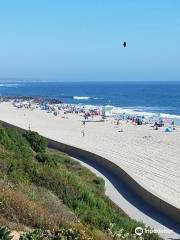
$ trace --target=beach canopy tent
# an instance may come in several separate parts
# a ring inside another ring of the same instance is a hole
[[[123,119],[123,115],[119,113],[120,114],[116,114],[114,118],[116,120],[122,120]]]
[[[83,109],[85,109],[85,113],[93,113],[97,115],[100,115],[101,111],[101,108],[97,106],[90,105],[86,105],[86,107],[85,105]]]
[[[44,102],[41,106],[41,110],[48,110],[49,108],[49,104],[46,102]]]
[[[22,105],[20,102],[19,102],[14,102],[13,105],[18,108],[23,106]]]
[[[128,120],[130,118],[130,114],[126,113],[119,113],[114,116],[115,120]]]
[[[165,117],[163,121],[164,123],[164,125],[171,125],[172,123],[172,119]]]
[[[28,101],[24,101],[23,100],[22,105],[27,106],[30,104]]]
[[[144,116],[142,115],[138,115],[134,118],[136,118],[136,120],[138,120],[142,122],[144,121]]]
[[[107,105],[103,107],[102,110],[102,115],[105,116],[109,116],[107,117],[114,116],[115,116],[115,113],[113,113],[114,106],[108,105]]]

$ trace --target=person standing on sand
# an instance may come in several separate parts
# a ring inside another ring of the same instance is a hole
[[[173,129],[174,131],[175,129],[175,123],[173,119],[171,124]]]
[[[84,138],[85,135],[85,133],[84,129],[81,131]]]

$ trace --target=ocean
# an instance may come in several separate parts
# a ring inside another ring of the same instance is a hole
[[[130,111],[146,112],[151,113],[160,113],[173,118],[180,118],[180,82],[40,82],[10,81],[6,82],[0,81],[0,92],[1,96],[26,96],[50,98],[54,98],[59,99],[66,103],[76,104],[106,106],[104,105],[109,105]]]

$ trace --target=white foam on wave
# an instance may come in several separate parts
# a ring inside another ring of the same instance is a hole
[[[117,107],[110,105],[104,106],[90,105],[86,105],[84,106],[88,109],[89,108],[93,109],[94,108],[102,108],[104,107],[108,109],[106,110],[110,112],[108,113],[113,116],[114,114],[114,116],[119,114],[123,114],[136,115],[148,117],[158,116],[164,118],[176,119],[180,120],[180,115],[171,114],[165,113],[159,111],[155,112],[145,111],[145,108],[143,109],[144,111],[140,111],[140,109],[138,106],[137,108],[133,107],[125,108],[127,107]]]
[[[92,99],[96,100],[102,100],[104,98],[100,98],[96,97]]]
[[[96,100],[102,100],[103,98],[94,97],[84,96],[73,96],[73,99],[78,100],[87,100],[91,99]]]
[[[13,83],[0,83],[0,87],[16,87],[20,85],[21,84]]]
[[[128,108],[114,107],[112,111],[120,114],[124,113],[128,114],[137,115],[141,115],[149,117],[154,116],[159,116],[163,118],[179,119],[180,119],[180,115],[171,114],[159,112],[151,112],[143,111],[139,111],[139,109],[133,108]]]
[[[180,119],[180,116],[178,115],[168,114],[164,113],[160,113],[160,116],[164,118],[166,117],[169,118],[176,119]]]
[[[73,99],[80,100],[86,100],[91,99],[91,97],[85,96],[73,96]]]

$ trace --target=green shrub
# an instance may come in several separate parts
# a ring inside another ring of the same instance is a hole
[[[12,142],[8,135],[6,130],[2,125],[1,123],[0,126],[0,144],[2,144],[5,148],[10,149],[12,145]]]
[[[2,126],[4,125],[0,124],[0,144],[1,144],[8,150],[10,150],[26,159],[32,158],[33,154],[32,150],[29,144],[26,140],[22,135],[22,134],[18,132],[18,131],[14,129],[9,129]]]
[[[58,165],[59,165],[61,169],[65,167],[67,171],[72,173],[80,177],[83,182],[86,183],[97,192],[103,196],[105,192],[105,182],[103,178],[98,177],[92,172],[88,169],[83,166],[77,161],[73,159],[72,159],[67,155],[56,150],[50,149],[49,148],[48,152],[53,158]]]
[[[55,158],[52,158],[54,157],[46,153],[42,152],[38,152],[36,155],[36,158],[38,161],[39,162],[46,164],[50,166],[55,166],[56,164]]]
[[[41,136],[36,132],[31,131],[27,131],[24,135],[27,140],[30,144],[32,148],[35,152],[45,152],[45,151],[47,147],[47,142],[45,138]]]
[[[0,227],[0,239],[3,240],[10,240],[14,237],[10,236],[11,232],[5,227]]]
[[[22,235],[21,235],[19,240],[43,240],[44,238],[43,231],[41,230],[34,230],[33,232],[29,232]]]
[[[78,228],[61,228],[60,230],[56,231],[48,231],[36,230],[32,232],[28,233],[25,234],[20,237],[20,240],[45,240],[43,239],[50,240],[93,240],[93,238],[88,236],[87,235],[85,231],[77,229]]]
[[[38,152],[36,156],[36,158],[39,162],[44,163],[48,163],[50,161],[49,158],[48,154],[47,154],[43,152]]]
[[[11,149],[13,150],[21,156],[25,158],[25,159],[29,159],[33,157],[33,152],[30,145],[27,140],[23,137],[23,135],[16,130],[14,129],[6,129],[8,135],[11,140]]]
[[[117,212],[106,203],[103,198],[99,196],[89,187],[80,180],[80,178],[73,174],[68,172],[68,171],[56,168],[51,168],[42,164],[40,168],[37,164],[32,174],[31,172],[31,178],[35,185],[39,185],[45,187],[56,194],[67,206],[74,210],[77,215],[81,219],[83,223],[88,224],[99,229],[104,230],[108,228],[110,223],[112,222],[116,223],[117,228],[120,226],[124,226],[127,232],[132,230],[134,226],[138,226],[138,223],[125,217],[120,215],[120,212]]]

